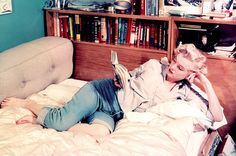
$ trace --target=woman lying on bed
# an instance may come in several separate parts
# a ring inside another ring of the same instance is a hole
[[[52,128],[59,131],[70,130],[80,130],[92,135],[96,135],[100,133],[104,135],[114,131],[116,122],[123,118],[123,113],[131,111],[145,111],[149,108],[157,104],[164,102],[176,100],[182,100],[189,101],[193,100],[201,106],[200,108],[212,122],[216,121],[220,121],[223,119],[223,115],[220,104],[211,84],[205,75],[207,71],[205,64],[206,58],[191,44],[187,44],[181,45],[174,51],[174,59],[169,65],[157,60],[152,59],[130,72],[131,77],[130,82],[130,92],[126,95],[121,94],[122,91],[116,81],[109,79],[95,80],[88,83],[84,86],[74,95],[72,99],[61,108],[49,106],[43,106],[29,99],[7,98],[1,103],[1,107],[11,106],[22,107],[30,110],[35,116],[33,117],[24,117],[16,122],[19,123],[31,122],[40,124],[46,128]],[[196,81],[202,85],[207,95],[207,100],[202,97],[198,92],[191,87],[192,81]],[[89,123],[87,124],[81,124],[80,122]],[[103,130],[99,132],[98,129],[102,129]]]

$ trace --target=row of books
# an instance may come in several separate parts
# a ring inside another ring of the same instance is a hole
[[[67,15],[59,15],[57,14],[54,18],[54,36],[62,37],[67,38],[73,40],[81,41],[80,40],[81,28],[80,23],[81,21],[79,15],[75,15],[71,16]]]
[[[59,36],[79,41],[83,41],[99,43],[115,44],[124,45],[132,45],[137,47],[150,48],[157,48],[166,50],[168,46],[168,23],[165,21],[153,21],[134,19],[121,18],[107,17],[89,16],[85,15],[58,15],[59,23],[56,27],[55,32],[58,34],[55,36]]]

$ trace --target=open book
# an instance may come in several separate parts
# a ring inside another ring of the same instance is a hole
[[[130,74],[129,73],[127,68],[121,64],[119,64],[117,54],[118,53],[112,50],[111,51],[111,60],[112,66],[114,70],[116,78],[121,86],[124,90],[124,91],[128,89],[129,87]]]

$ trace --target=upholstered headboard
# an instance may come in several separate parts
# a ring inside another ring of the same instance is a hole
[[[72,72],[73,64],[72,60],[73,52],[73,46],[70,40],[62,38],[56,37],[44,37],[39,39],[23,44],[0,53],[0,102],[6,97],[12,96],[17,97],[24,98],[35,92],[42,90],[50,84],[54,83],[58,83],[67,78],[71,76]]]

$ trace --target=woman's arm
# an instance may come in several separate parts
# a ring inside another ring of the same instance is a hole
[[[213,88],[211,83],[205,75],[200,73],[197,73],[194,80],[195,80],[202,85],[207,95],[209,107],[209,109],[212,114],[214,121],[219,122],[223,120],[223,114],[220,103],[216,94]]]

